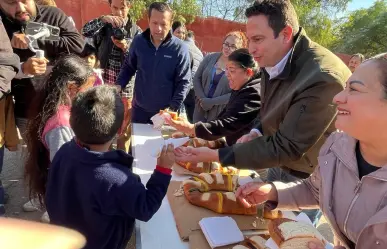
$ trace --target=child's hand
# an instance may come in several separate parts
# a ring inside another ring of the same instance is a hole
[[[157,165],[162,167],[171,169],[174,163],[175,163],[174,146],[171,144],[169,144],[167,148],[167,146],[163,146],[162,153],[161,151],[160,155],[157,160]]]

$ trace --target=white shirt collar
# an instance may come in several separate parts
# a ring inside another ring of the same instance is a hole
[[[292,51],[292,48],[285,56],[282,60],[273,67],[265,67],[265,69],[269,75],[270,77],[270,79],[272,79],[276,77],[280,74],[281,74],[285,67],[289,57]]]

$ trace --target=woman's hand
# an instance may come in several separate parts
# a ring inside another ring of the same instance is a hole
[[[308,248],[311,249],[325,249],[325,245],[321,240],[317,239],[311,239],[310,243],[309,241],[308,244]]]
[[[176,149],[175,148],[175,153],[176,161],[183,162],[190,162],[194,163],[205,162],[217,162],[219,161],[218,152],[217,150],[213,150],[209,148],[205,147],[194,148],[192,147],[180,147]]]
[[[187,120],[182,118],[178,118],[178,120],[173,120],[172,118],[168,117],[167,116],[165,120],[167,124],[188,135],[195,135],[195,129],[194,124],[192,124]]]
[[[311,239],[308,243],[308,248],[311,249],[324,249],[328,248],[339,249],[345,249],[345,247],[341,246],[334,246],[334,247],[332,246],[326,247],[326,244],[320,240],[318,239]]]
[[[266,183],[258,182],[251,182],[241,186],[237,189],[236,196],[240,201],[246,208],[264,203],[268,201],[277,201],[278,199],[277,192],[274,186],[274,185]]]

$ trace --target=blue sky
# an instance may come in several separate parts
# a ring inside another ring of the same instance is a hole
[[[353,1],[349,3],[348,7],[348,11],[351,11],[362,8],[367,8],[371,6],[375,1],[376,0],[351,0]]]

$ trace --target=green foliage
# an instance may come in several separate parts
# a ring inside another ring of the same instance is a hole
[[[330,48],[337,43],[337,29],[339,20],[335,18],[336,14],[346,9],[347,5],[351,0],[291,0],[296,10],[301,25],[312,40],[328,48]],[[244,16],[244,9],[251,5],[255,0],[245,0],[246,4],[236,8],[234,14],[234,20],[240,21],[242,22],[246,20]]]
[[[196,16],[200,15],[200,6],[196,0],[172,0],[168,1],[164,0],[158,0],[160,1],[168,3],[174,11],[175,16],[175,20],[179,20],[189,24],[193,22]],[[155,0],[132,0],[132,6],[130,10],[130,15],[132,19],[136,21],[142,18],[146,13],[148,6]]]
[[[371,56],[386,51],[387,41],[387,34],[386,30],[387,24],[387,0],[377,0],[369,9],[361,9],[351,12],[346,21],[340,26],[338,34],[339,34],[339,38],[335,45],[335,50],[340,52],[352,54],[357,53],[361,53],[367,56]]]
[[[328,48],[332,48],[334,44],[336,44],[338,39],[337,35],[338,21],[335,17],[337,13],[346,9],[347,5],[350,0],[293,0],[292,2],[294,5],[299,18],[300,24],[304,29],[305,27],[306,32],[311,39],[319,44]]]

